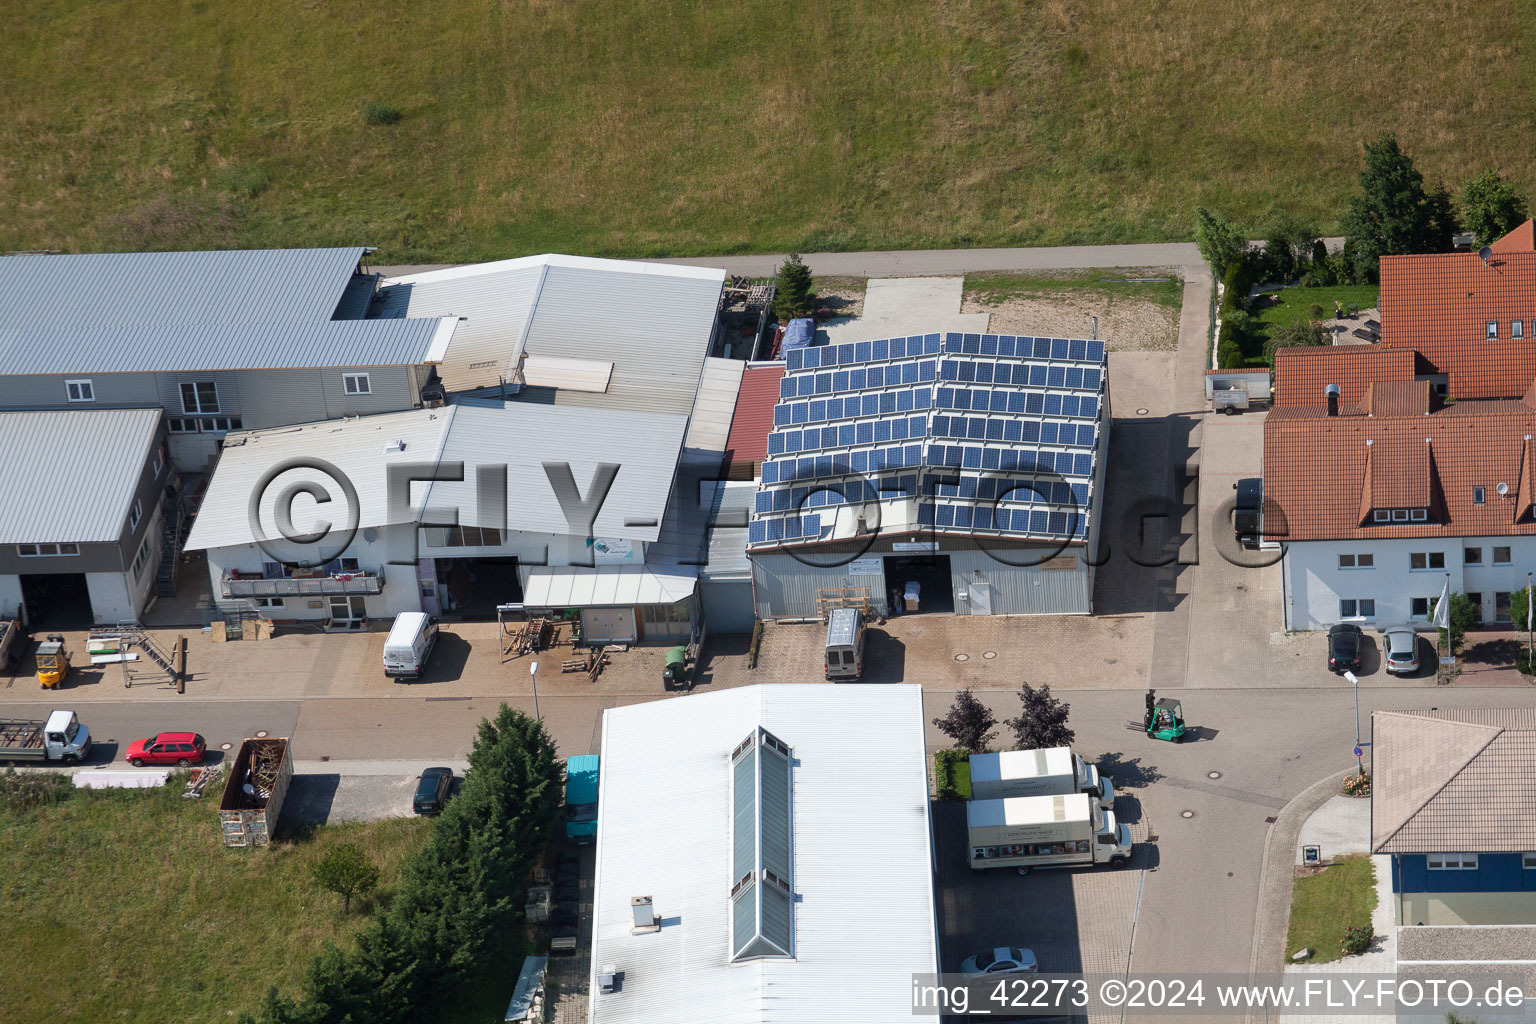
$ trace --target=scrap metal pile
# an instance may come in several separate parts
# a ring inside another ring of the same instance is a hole
[[[284,742],[276,740],[253,744],[250,751],[250,765],[242,790],[248,798],[260,805],[269,800],[277,786],[282,766]]]

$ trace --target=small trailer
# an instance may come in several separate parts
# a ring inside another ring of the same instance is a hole
[[[282,806],[293,772],[290,744],[288,738],[248,738],[242,742],[224,787],[219,809],[224,844],[228,847],[264,846],[269,843],[278,823]]]
[[[1205,375],[1205,385],[1206,397],[1215,412],[1230,414],[1269,404],[1272,398],[1272,378],[1269,370],[1208,370]]]

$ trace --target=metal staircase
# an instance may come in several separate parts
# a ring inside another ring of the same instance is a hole
[[[177,585],[177,568],[180,559],[181,545],[181,503],[177,501],[172,503],[165,511],[162,521],[162,551],[160,564],[157,573],[156,592],[159,597],[175,597]]]
[[[184,656],[179,650],[170,652],[161,649],[138,622],[121,622],[111,631],[111,635],[116,637],[124,651],[131,647],[141,651],[147,659],[155,664],[160,671],[146,674],[136,670],[131,662],[123,661],[126,686],[149,681],[166,682],[175,686],[180,682],[181,672],[176,665]],[[184,644],[184,640],[177,640],[178,646]]]

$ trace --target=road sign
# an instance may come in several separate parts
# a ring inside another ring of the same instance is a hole
[[[1353,749],[1353,756],[1359,757],[1363,756],[1363,748],[1357,744]]]

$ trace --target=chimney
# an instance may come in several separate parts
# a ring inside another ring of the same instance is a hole
[[[1338,417],[1339,407],[1340,386],[1334,384],[1330,384],[1325,387],[1325,396],[1327,408],[1327,415],[1331,417]]]
[[[659,915],[655,914],[653,908],[652,897],[648,896],[632,897],[631,904],[633,919],[632,933],[649,932],[659,931],[660,923]]]

